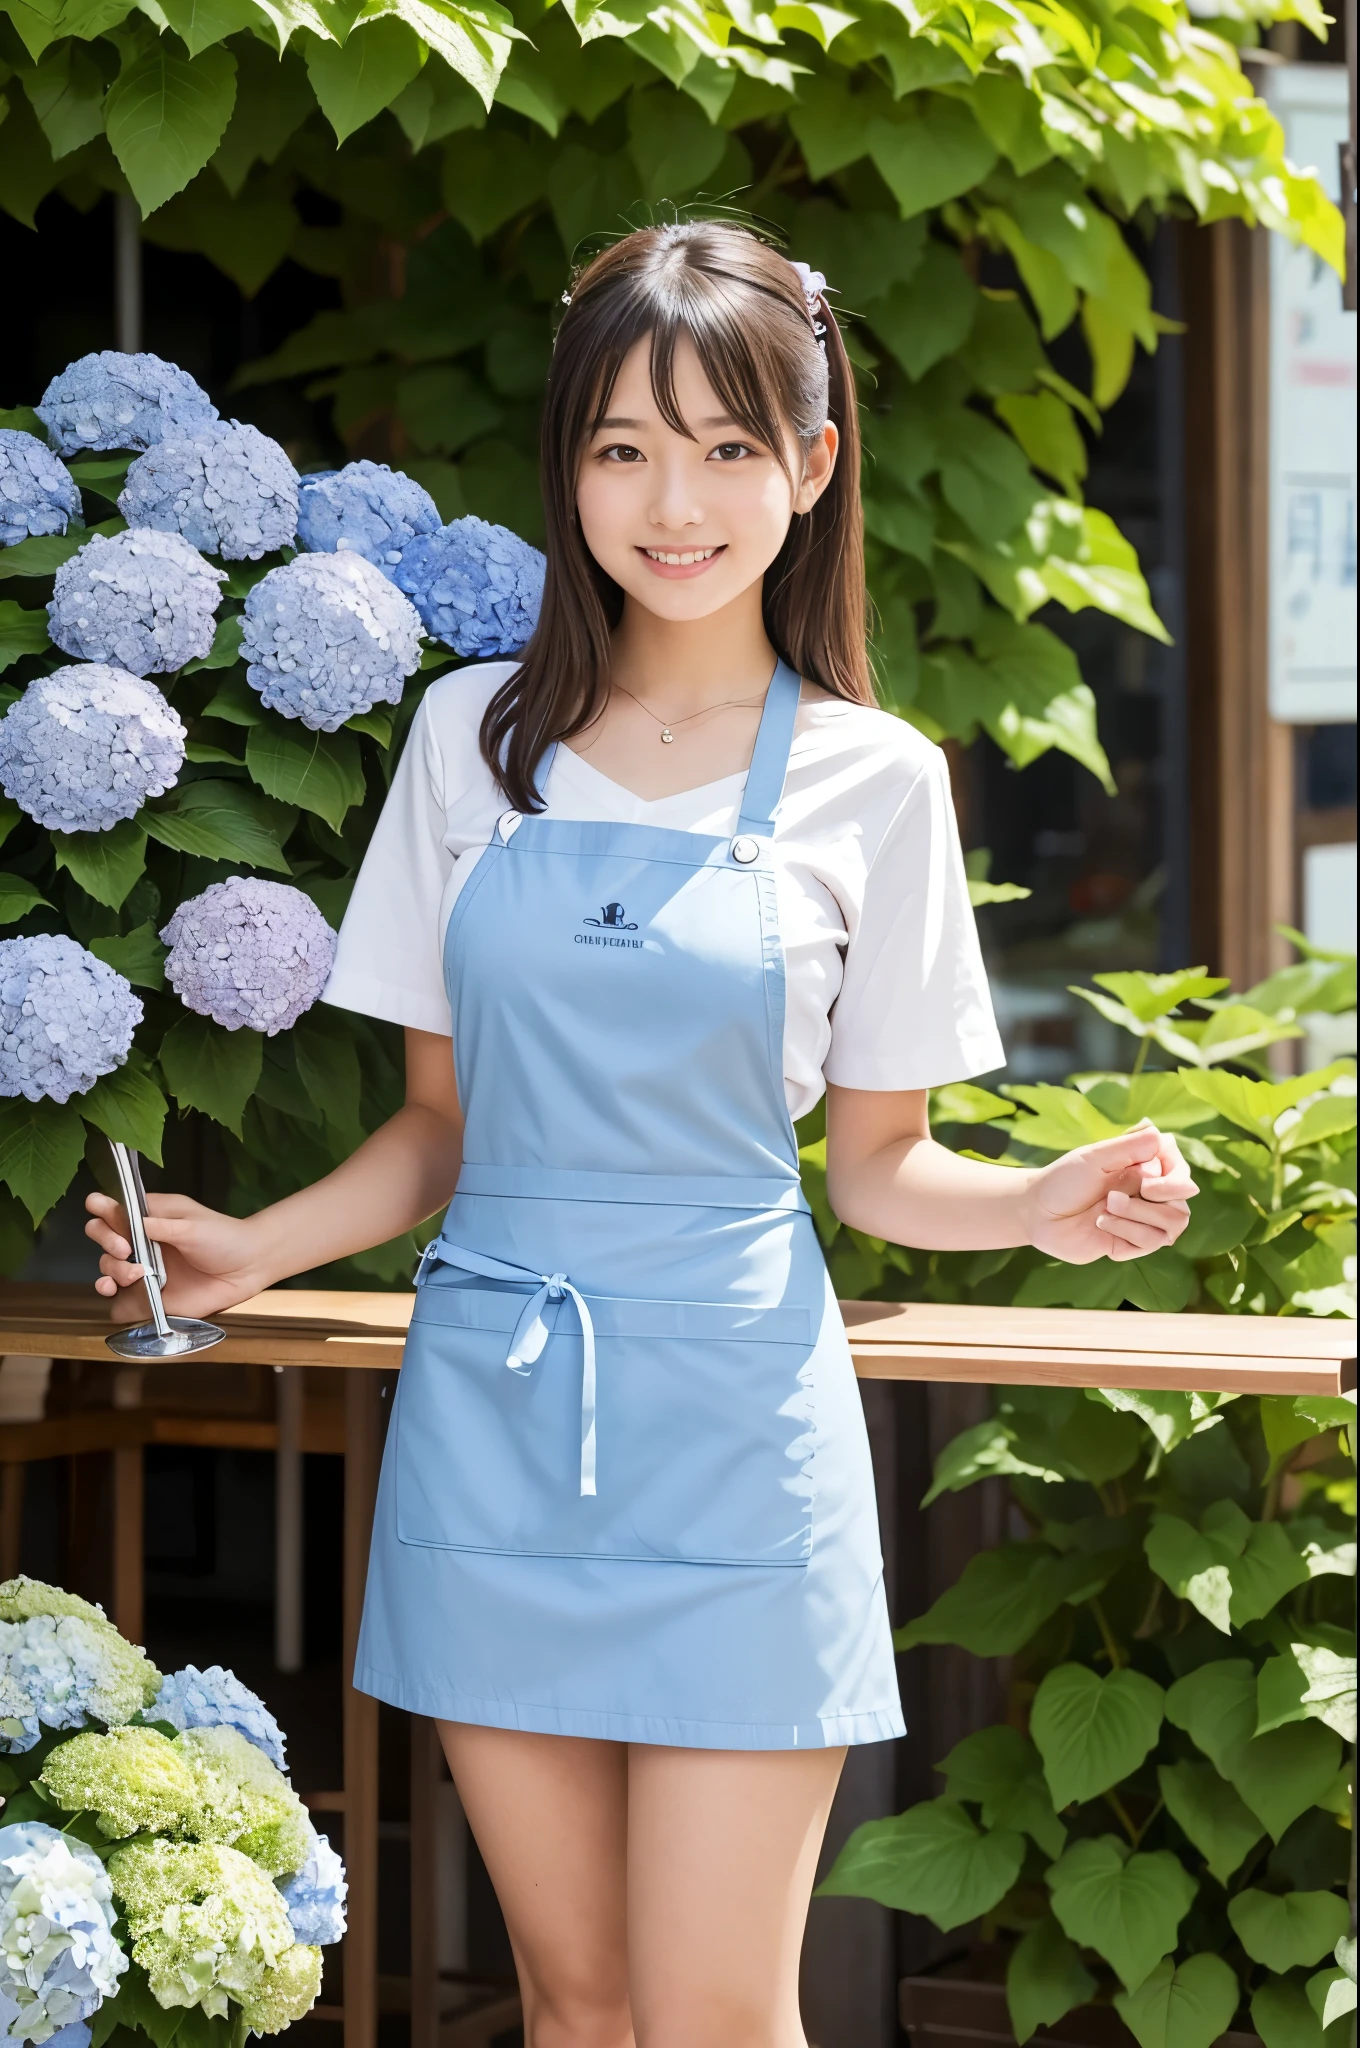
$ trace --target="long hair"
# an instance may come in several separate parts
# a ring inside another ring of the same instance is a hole
[[[529,814],[541,808],[534,773],[547,747],[591,724],[607,699],[611,632],[622,614],[623,592],[590,555],[574,511],[581,453],[606,412],[623,361],[638,341],[650,335],[650,379],[658,410],[671,429],[689,435],[674,393],[674,357],[678,336],[689,335],[712,387],[731,417],[787,464],[783,450],[788,428],[806,448],[830,419],[841,437],[832,479],[810,511],[792,519],[786,540],[764,578],[763,609],[766,632],[779,654],[798,673],[850,702],[874,702],[867,653],[858,424],[852,371],[834,317],[821,297],[810,312],[799,272],[782,254],[747,230],[725,223],[695,221],[638,230],[599,253],[577,277],[556,337],[540,437],[547,568],[539,622],[518,670],[491,698],[481,727],[481,751],[513,807]]]

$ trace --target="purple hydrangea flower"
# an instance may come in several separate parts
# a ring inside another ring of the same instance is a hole
[[[481,659],[518,652],[527,644],[537,624],[546,567],[544,555],[506,528],[469,515],[450,523],[431,536],[419,536],[405,547],[393,574],[397,585],[413,599],[428,633],[462,655]]]
[[[181,1730],[225,1725],[235,1729],[260,1750],[282,1771],[285,1767],[285,1739],[281,1728],[262,1700],[229,1671],[217,1664],[202,1671],[191,1664],[164,1679],[155,1701],[147,1711],[147,1719],[168,1721]]]
[[[339,1941],[346,1932],[347,1881],[343,1862],[324,1835],[314,1833],[309,1858],[302,1870],[289,1878],[278,1880],[297,1942],[321,1947]]]
[[[421,626],[416,608],[365,556],[349,550],[333,554],[305,554],[269,572],[249,593],[245,606],[242,645],[248,680],[268,707],[315,730],[331,732],[379,702],[398,704],[406,680],[420,664]]]
[[[184,760],[186,728],[155,684],[112,666],[93,663],[65,667],[32,681],[0,722],[0,788],[48,831],[105,831],[121,820],[133,817],[148,797],[161,794],[175,783]]]
[[[337,936],[308,897],[295,887],[255,878],[231,877],[181,905],[159,936],[170,949],[165,964],[166,976],[186,1006],[231,1030],[244,1026],[271,1036],[290,1027],[321,995],[334,959]]]
[[[125,1061],[144,1009],[126,979],[67,936],[44,934],[0,941],[0,1096],[67,1102],[72,1094],[82,1094]]]
[[[56,572],[53,596],[48,606],[49,630],[54,645],[89,662],[109,662],[139,677],[154,671],[172,671],[209,653],[214,635],[215,613],[225,572],[213,566],[178,534],[143,528],[130,528],[114,536],[95,535]]]
[[[129,525],[179,533],[201,552],[229,559],[256,559],[292,544],[297,530],[298,476],[283,448],[250,424],[211,422],[166,436],[131,466],[118,506]]]
[[[388,574],[399,561],[403,547],[417,535],[435,533],[441,524],[438,509],[429,494],[409,476],[368,460],[358,460],[340,470],[303,476],[300,483],[298,537],[303,547],[314,552],[355,551]]]
[[[153,354],[129,354],[108,350],[81,357],[51,380],[36,410],[63,455],[82,449],[148,449],[169,433],[186,431],[218,419],[216,408],[190,375]]]
[[[11,546],[33,536],[64,534],[70,521],[81,522],[80,493],[66,468],[36,436],[14,429],[0,429],[0,546]]]

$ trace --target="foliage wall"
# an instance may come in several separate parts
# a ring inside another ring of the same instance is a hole
[[[244,374],[244,385],[286,380],[331,402],[337,432],[354,452],[388,457],[427,485],[446,519],[471,510],[537,536],[534,440],[554,313],[577,250],[667,204],[727,199],[775,225],[834,284],[861,377],[875,646],[885,701],[936,737],[990,735],[1019,767],[1056,746],[1111,786],[1090,696],[1070,650],[1035,614],[1091,607],[1164,638],[1131,546],[1083,492],[1089,438],[1162,327],[1137,250],[1158,213],[1264,223],[1338,261],[1340,222],[1312,176],[1286,163],[1279,127],[1252,89],[1236,53],[1266,19],[1294,17],[1323,32],[1316,0],[1238,0],[1223,16],[1176,0],[991,0],[661,6],[365,0],[7,0],[0,7],[0,206],[42,228],[49,192],[87,209],[109,191],[132,191],[150,241],[203,253],[251,294],[287,259],[335,281],[341,301]],[[156,931],[183,898],[231,872],[291,876],[336,921],[390,776],[393,753],[438,656],[415,677],[391,725],[346,727],[301,763],[227,672],[162,678],[192,735],[179,790],[147,807],[146,828],[76,847],[12,818],[3,856],[18,882],[2,900],[12,931],[68,930],[137,978],[148,1007],[133,1062],[145,1082],[138,1133],[149,1152],[166,1102],[203,1112],[231,1132],[239,1200],[252,1204],[318,1172],[391,1108],[399,1077],[390,1034],[319,1009],[278,1039],[192,1022],[162,992]],[[0,1140],[0,1172],[38,1218],[77,1170],[82,1133],[73,1103],[59,1138],[15,1104]],[[41,628],[55,543],[0,550],[14,605],[0,623],[0,647],[16,686],[58,664]],[[86,519],[108,533],[121,475],[117,459],[75,464]],[[403,1244],[366,1262],[395,1279],[409,1270]],[[1058,341],[1084,369],[1075,383],[1049,359]],[[16,1203],[7,1235],[13,1259],[30,1229]],[[224,612],[240,604],[249,576],[234,572]]]

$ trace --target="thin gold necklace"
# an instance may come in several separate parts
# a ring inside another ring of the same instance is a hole
[[[612,686],[619,690],[641,708],[645,714],[661,727],[660,740],[662,744],[671,744],[674,740],[673,725],[688,723],[693,719],[728,708],[739,708],[763,703],[766,693],[738,700],[730,700],[702,708],[695,712],[670,720],[661,719],[639,698],[624,686],[616,683]]]

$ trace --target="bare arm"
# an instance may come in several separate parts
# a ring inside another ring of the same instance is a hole
[[[384,1242],[423,1221],[451,1198],[461,1162],[462,1124],[449,1038],[411,1029],[406,1030],[406,1099],[403,1107],[339,1167],[319,1181],[246,1219],[228,1217],[177,1194],[151,1194],[148,1234],[164,1246],[168,1276],[165,1305],[172,1314],[207,1315],[231,1306],[284,1278]],[[105,1195],[89,1196],[86,1232],[101,1248],[99,1293],[114,1297],[140,1280],[142,1267],[131,1263],[126,1220],[120,1205]],[[133,1319],[142,1313],[140,1290],[120,1303],[118,1313]]]
[[[832,1207],[842,1222],[869,1235],[924,1249],[977,1250],[1032,1245],[1070,1263],[1087,1263],[1106,1255],[1118,1261],[1139,1257],[1174,1242],[1189,1222],[1188,1200],[1198,1191],[1173,1139],[1147,1123],[1119,1137],[1081,1148],[1042,1168],[1018,1169],[963,1159],[930,1138],[926,1091],[880,1092],[830,1087],[827,1094],[827,1191]]]

